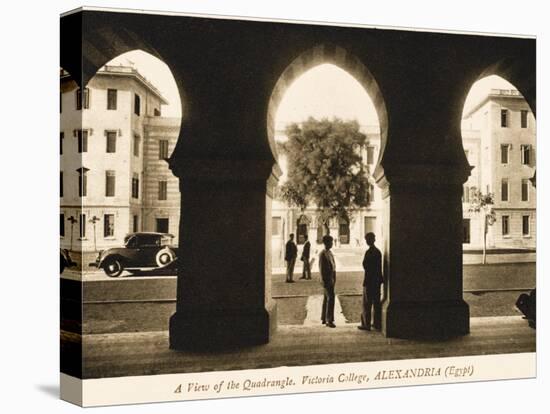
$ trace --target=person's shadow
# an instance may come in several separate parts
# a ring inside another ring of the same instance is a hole
[[[40,384],[36,386],[37,389],[47,395],[56,399],[59,399],[60,395],[60,393],[59,384]]]

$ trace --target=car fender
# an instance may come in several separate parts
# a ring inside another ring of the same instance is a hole
[[[176,260],[176,254],[173,249],[167,246],[164,247],[158,251],[155,257],[155,261],[158,267],[160,268],[165,267],[169,265]],[[164,263],[161,261],[161,257],[166,254],[171,258],[168,262]]]
[[[104,263],[109,260],[112,259],[119,260],[124,266],[124,257],[118,254],[108,254],[100,260],[98,264],[98,268],[102,268],[104,267]]]

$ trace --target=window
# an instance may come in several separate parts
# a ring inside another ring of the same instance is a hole
[[[116,151],[116,146],[117,132],[115,131],[107,131],[105,132],[106,138],[106,152],[109,153],[115,153]]]
[[[134,113],[138,116],[140,116],[140,96],[137,94],[135,94],[134,99]]]
[[[522,216],[522,235],[525,236],[529,236],[530,234],[530,217],[529,215],[526,215]]]
[[[527,179],[522,179],[521,184],[521,200],[524,201],[529,201],[529,180]]]
[[[463,219],[463,238],[462,243],[466,243],[466,244],[470,243],[471,238],[470,235],[470,219]]]
[[[62,212],[60,215],[60,236],[63,237],[65,236],[65,216]]]
[[[464,203],[469,203],[470,201],[470,187],[466,185],[464,185],[463,188],[463,195],[462,199]]]
[[[132,179],[132,198],[136,198],[135,199],[139,198],[139,175],[136,173],[134,173]]]
[[[82,91],[79,87],[76,92],[76,109],[78,110],[85,109],[89,109],[89,89],[87,88],[84,89],[84,93],[82,95]]]
[[[84,239],[86,236],[86,214],[80,214],[79,217],[79,225],[80,223],[79,230],[79,237],[80,239]]]
[[[81,90],[79,87],[76,91],[76,110],[81,110],[82,108],[82,97]]]
[[[61,132],[60,135],[60,155],[64,154],[63,153],[64,134],[64,132]]]
[[[78,187],[78,191],[79,197],[83,197],[87,196],[87,173],[89,169],[82,167],[84,168],[80,168],[76,171],[79,173]]]
[[[169,229],[169,219],[167,218],[157,218],[156,221],[156,231],[162,233],[168,233]]]
[[[340,219],[339,222],[339,242],[342,244],[349,244],[350,242],[350,232],[349,223],[348,221],[344,219]]]
[[[281,234],[281,228],[282,218],[280,217],[272,217],[272,236],[280,236]]]
[[[63,171],[60,171],[60,197],[63,197],[64,195],[64,188],[63,175]]]
[[[508,179],[502,179],[501,184],[501,201],[509,201],[509,194],[508,189],[509,191],[508,184]]]
[[[165,180],[160,180],[159,183],[159,187],[158,200],[167,200],[167,181]]]
[[[138,225],[139,227],[139,216],[137,215],[133,215],[133,232],[138,232],[139,230]]]
[[[521,110],[521,128],[527,128],[528,116],[528,111],[526,110]]]
[[[505,236],[509,235],[510,231],[509,226],[509,216],[502,216],[502,235]]]
[[[531,145],[521,145],[521,161],[522,165],[530,165],[531,161]]]
[[[510,145],[508,144],[502,144],[501,147],[501,164],[508,164],[509,160],[509,153]]]
[[[138,134],[134,134],[133,143],[133,155],[137,157],[139,157],[140,153],[140,137]]]
[[[105,192],[105,196],[108,197],[114,197],[115,195],[115,171],[109,170],[107,172],[106,170]]]
[[[374,157],[375,147],[373,146],[367,146],[367,164],[369,165],[373,165],[374,163]]]
[[[168,154],[169,144],[168,140],[167,140],[161,139],[163,140],[159,140],[159,158],[160,160],[164,160],[168,158]]]
[[[371,202],[375,201],[375,189],[374,185],[370,184],[369,185],[369,194],[368,192],[369,201]]]
[[[117,90],[115,89],[108,89],[107,92],[107,109],[110,110],[116,110],[117,108]]]
[[[154,116],[161,116],[161,109],[159,108],[155,108],[154,111]]]
[[[508,110],[504,109],[502,109],[501,112],[501,127],[506,128],[504,127],[508,127]]]
[[[104,217],[104,237],[114,237],[114,214],[105,214]]]
[[[78,153],[83,153],[87,152],[88,136],[88,131],[86,130],[79,130],[77,131],[78,149]]]

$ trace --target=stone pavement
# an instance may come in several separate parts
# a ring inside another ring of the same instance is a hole
[[[190,372],[266,368],[285,366],[301,366],[319,364],[457,356],[536,352],[536,331],[528,327],[527,322],[520,317],[492,317],[488,318],[471,318],[471,333],[466,336],[448,340],[403,340],[386,338],[381,333],[359,331],[354,324],[331,329],[321,326],[314,327],[302,326],[280,326],[268,344],[222,352],[189,352],[173,351],[168,348],[168,331],[134,333],[102,334],[81,336],[62,332],[62,344],[82,340],[84,355],[83,378],[93,378]]]
[[[309,296],[306,304],[306,317],[302,325],[311,326],[319,326],[321,323],[321,316],[322,304],[324,296],[322,295],[313,295]],[[335,300],[334,319],[335,317],[334,323],[338,326],[343,325],[347,322],[342,309],[338,296],[336,296]]]

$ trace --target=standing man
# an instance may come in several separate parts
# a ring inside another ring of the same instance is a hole
[[[370,232],[365,235],[366,242],[369,247],[364,256],[363,265],[365,272],[363,284],[363,308],[361,318],[361,324],[357,329],[371,331],[371,310],[374,313],[372,326],[376,330],[381,330],[381,285],[384,283],[382,273],[382,258],[380,250],[374,245],[375,241],[375,234]]]
[[[305,243],[303,247],[301,258],[303,262],[303,270],[301,279],[311,280],[310,257],[310,249],[311,245],[308,239],[308,235],[307,234],[303,237],[305,237]]]
[[[319,268],[321,276],[321,281],[324,288],[324,297],[322,307],[322,312],[321,317],[322,323],[331,328],[335,328],[334,319],[335,295],[336,269],[334,257],[330,250],[333,245],[333,238],[329,235],[325,235],[322,240],[325,247],[321,252],[319,256]]]
[[[297,247],[294,241],[294,234],[292,233],[289,235],[289,239],[286,244],[285,255],[285,259],[287,267],[286,278],[286,283],[294,283],[293,278],[294,269],[297,256]]]

